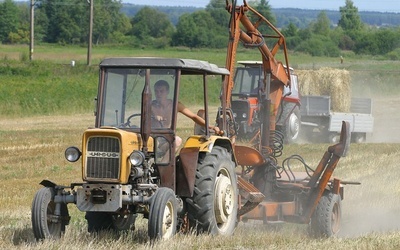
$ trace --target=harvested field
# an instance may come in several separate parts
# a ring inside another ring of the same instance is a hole
[[[150,244],[147,237],[147,219],[138,219],[136,230],[117,237],[109,234],[102,234],[97,236],[89,235],[83,213],[78,211],[73,205],[69,205],[72,220],[63,238],[56,241],[35,242],[30,221],[30,208],[34,194],[40,187],[39,182],[43,179],[50,179],[60,184],[67,184],[80,181],[80,163],[67,163],[63,156],[64,149],[71,145],[80,146],[81,135],[84,129],[93,125],[93,116],[89,113],[75,116],[45,116],[29,118],[2,119],[0,123],[1,127],[0,156],[1,181],[0,212],[0,249],[104,249],[115,248],[128,249],[132,248],[139,249],[178,249],[185,248],[208,249],[336,249],[396,249],[400,247],[400,199],[396,199],[400,194],[400,188],[396,176],[400,175],[400,169],[397,164],[400,160],[400,144],[378,143],[352,144],[348,157],[341,160],[334,175],[344,180],[361,181],[361,186],[345,186],[345,197],[342,203],[343,211],[342,230],[337,238],[327,239],[314,239],[307,236],[307,226],[303,225],[286,224],[278,231],[271,231],[270,227],[263,225],[258,222],[239,225],[233,237],[213,237],[205,235],[177,235],[174,239]],[[315,167],[328,144],[306,144],[301,146],[291,145],[286,147],[280,161],[285,157],[292,154],[301,154],[310,166]],[[393,99],[382,99],[379,106],[388,110],[394,104]],[[192,124],[182,117],[185,128],[178,133],[187,133],[192,130]],[[385,119],[386,115],[379,118]]]

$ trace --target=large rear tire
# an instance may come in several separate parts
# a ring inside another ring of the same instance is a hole
[[[341,219],[341,199],[339,195],[331,193],[327,193],[322,196],[311,219],[310,228],[310,232],[312,236],[317,237],[331,237],[337,235],[340,229]]]
[[[238,198],[237,179],[234,171],[235,165],[230,154],[226,149],[219,146],[214,146],[212,152],[207,154],[203,157],[199,157],[199,162],[197,167],[194,191],[193,197],[187,199],[189,221],[191,228],[195,229],[197,233],[206,232],[212,235],[232,235],[237,224]]]
[[[37,240],[40,240],[52,238],[60,238],[65,231],[65,227],[69,224],[69,220],[70,218],[68,212],[67,204],[63,203],[60,203],[60,216],[55,215],[56,205],[54,199],[56,192],[54,188],[48,187],[44,187],[39,190],[36,194],[32,203],[31,218],[34,235]]]
[[[151,202],[149,215],[148,226],[148,234],[151,240],[158,239],[167,239],[172,237],[176,234],[177,224],[177,213],[178,207],[176,198],[174,193],[171,189],[167,188],[159,188],[154,195]]]

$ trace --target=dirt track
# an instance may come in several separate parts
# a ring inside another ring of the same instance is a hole
[[[373,134],[367,136],[367,142],[382,143],[400,143],[400,111],[398,110],[400,106],[400,97],[385,97],[372,98],[373,104],[374,130]]]

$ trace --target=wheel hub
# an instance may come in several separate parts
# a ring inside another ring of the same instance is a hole
[[[220,175],[217,179],[215,193],[215,212],[216,218],[218,223],[225,223],[227,222],[230,215],[232,214],[234,206],[234,201],[235,199],[232,185],[231,184],[230,180],[227,176],[223,175]]]
[[[298,118],[295,114],[291,114],[291,115],[289,119],[289,128],[290,134],[292,138],[292,139],[296,139],[298,136],[300,128],[300,123]]]
[[[163,219],[162,231],[163,233],[163,238],[169,238],[171,235],[172,237],[172,231],[173,211],[173,206],[171,203],[167,203],[164,210]]]

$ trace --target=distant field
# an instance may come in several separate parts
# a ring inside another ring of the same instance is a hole
[[[192,50],[185,48],[158,51],[123,48],[93,47],[93,67],[86,67],[86,47],[36,46],[33,63],[25,62],[28,46],[12,46],[0,45],[0,245],[0,249],[187,249],[400,249],[400,182],[398,178],[400,174],[400,136],[398,132],[400,117],[398,110],[400,104],[399,61],[382,61],[377,58],[359,58],[346,54],[342,65],[338,58],[316,58],[294,53],[290,57],[291,66],[303,69],[326,67],[346,68],[352,72],[352,94],[372,98],[377,105],[373,106],[376,128],[372,138],[374,143],[352,144],[348,156],[340,161],[335,174],[339,179],[362,182],[361,186],[346,186],[343,204],[342,230],[337,238],[319,240],[310,238],[306,235],[306,226],[287,224],[277,232],[259,224],[240,224],[233,237],[221,237],[178,235],[171,240],[150,245],[147,238],[146,219],[139,220],[136,231],[117,237],[109,235],[92,236],[86,233],[87,227],[82,213],[70,204],[71,222],[64,237],[58,241],[35,242],[30,221],[30,207],[34,194],[40,187],[39,182],[43,179],[50,179],[59,184],[67,184],[81,181],[80,164],[67,162],[63,157],[65,148],[72,145],[81,146],[81,137],[84,130],[94,124],[93,109],[93,99],[96,95],[97,75],[97,65],[101,59],[110,56],[154,56],[190,58],[208,60],[223,67],[225,60],[225,50]],[[324,144],[287,145],[279,162],[291,154],[301,154],[308,164],[315,168],[328,145]],[[184,139],[192,130],[194,124],[179,115],[179,133]],[[238,60],[258,60],[258,52],[241,49],[238,54]],[[193,110],[197,108],[190,91],[185,98]],[[70,65],[70,60],[77,60],[77,65],[73,69]]]

